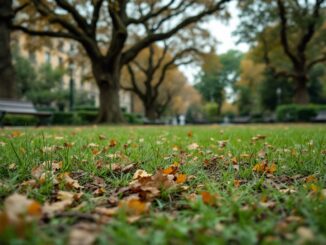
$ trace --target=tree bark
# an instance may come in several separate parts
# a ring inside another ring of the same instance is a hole
[[[120,89],[119,82],[119,76],[120,68],[116,66],[107,68],[106,64],[96,63],[98,64],[93,65],[93,73],[99,89],[100,93],[100,107],[99,114],[97,119],[97,123],[111,123],[115,124],[122,123],[125,121],[120,108],[120,100],[119,93]]]
[[[308,104],[310,100],[310,98],[307,86],[308,80],[308,78],[304,75],[300,76],[298,76],[295,80],[295,86],[294,103],[299,104]]]
[[[146,118],[150,119],[151,120],[155,120],[157,117],[155,107],[154,105],[147,105],[145,108],[145,114]]]
[[[11,21],[13,17],[12,2],[11,0],[0,0],[0,59],[0,98],[7,98],[11,99],[16,97],[15,74],[14,68],[12,62],[11,48],[10,47]]]

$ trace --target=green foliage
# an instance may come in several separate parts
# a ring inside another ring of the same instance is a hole
[[[61,84],[64,74],[64,70],[57,68],[52,68],[50,64],[44,64],[39,67],[35,68],[31,64],[29,60],[23,57],[17,52],[15,52],[14,59],[15,68],[16,72],[18,93],[20,97],[25,97],[36,105],[45,105],[50,106],[54,102],[59,102],[64,100],[68,98],[68,92],[61,89]]]
[[[92,112],[96,112],[100,109],[98,107],[90,106],[75,106],[74,109],[74,111],[87,111]]]
[[[79,111],[78,110],[77,115],[80,119],[83,125],[84,124],[91,124],[95,123],[98,115],[98,112],[96,111]]]
[[[10,114],[6,115],[5,116],[3,120],[3,124],[7,126],[29,126],[36,125],[38,122],[39,121],[37,117],[30,115],[8,115]]]
[[[326,110],[326,105],[318,105],[314,104],[304,105],[290,104],[288,105],[282,105],[278,107],[276,112],[278,120],[284,122],[308,122],[314,117],[318,114],[319,111]]]
[[[80,124],[80,120],[81,121],[77,114],[73,112],[56,112],[53,114],[52,123],[55,125],[69,125]]]
[[[238,88],[239,98],[238,100],[239,114],[243,116],[246,115],[250,115],[252,111],[253,107],[252,97],[252,93],[249,87],[243,86],[242,86]]]
[[[240,63],[243,56],[241,52],[234,50],[230,50],[225,53],[218,56],[215,54],[209,54],[208,57],[204,57],[204,64],[202,68],[202,71],[199,77],[200,82],[195,85],[206,101],[211,102],[215,101],[218,105],[218,109],[216,111],[216,115],[220,114],[222,105],[225,98],[225,89],[228,88],[234,90],[234,86],[239,76],[240,72]],[[215,63],[215,68],[212,64],[212,59]]]
[[[131,113],[124,113],[125,120],[129,123],[132,124],[142,124],[144,123],[143,119],[140,115]]]

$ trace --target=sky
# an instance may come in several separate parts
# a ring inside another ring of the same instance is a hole
[[[231,2],[228,6],[229,11],[231,15],[231,19],[227,22],[219,20],[212,20],[203,26],[209,29],[213,36],[218,40],[218,44],[216,48],[218,54],[224,53],[231,49],[235,49],[244,52],[248,51],[249,47],[246,43],[237,44],[237,38],[231,34],[236,30],[239,23],[238,13],[240,13],[236,7],[236,2]],[[195,84],[195,75],[199,73],[199,68],[192,66],[187,66],[181,68],[191,84]]]
[[[236,49],[241,51],[244,52],[248,51],[249,47],[248,45],[243,43],[239,44],[236,44],[237,40],[237,37],[231,35],[236,30],[239,23],[239,19],[238,17],[239,11],[236,7],[236,2],[232,1],[234,2],[229,3],[228,8],[231,15],[230,19],[227,23],[223,21],[217,20],[213,20],[206,24],[207,27],[215,38],[219,41],[219,43],[217,47],[217,51],[219,54],[224,53],[231,49]]]

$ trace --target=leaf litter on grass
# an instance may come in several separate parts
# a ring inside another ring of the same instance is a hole
[[[68,239],[70,244],[93,244],[105,225],[117,219],[123,214],[129,223],[145,222],[155,213],[166,212],[173,217],[177,217],[180,210],[190,209],[201,203],[218,213],[223,212],[224,206],[231,201],[238,202],[241,212],[253,212],[256,220],[261,222],[268,217],[268,211],[278,215],[280,219],[275,226],[275,234],[268,239],[279,238],[293,240],[293,233],[297,235],[300,243],[310,242],[314,240],[315,232],[308,227],[304,219],[303,214],[296,211],[287,211],[275,197],[269,193],[279,192],[281,200],[291,198],[303,188],[308,194],[308,198],[325,201],[325,187],[319,183],[319,173],[307,175],[289,175],[281,174],[282,166],[277,159],[270,158],[273,152],[280,154],[289,154],[283,149],[279,149],[264,141],[269,138],[263,135],[257,135],[248,140],[250,147],[256,147],[256,151],[245,150],[241,152],[230,151],[234,146],[234,142],[230,139],[224,138],[225,133],[219,135],[224,137],[220,140],[211,139],[212,144],[207,146],[198,141],[198,134],[191,131],[185,134],[185,144],[176,144],[170,139],[168,134],[163,134],[158,137],[156,147],[161,148],[165,144],[171,144],[171,153],[165,154],[159,154],[162,162],[171,162],[166,168],[155,168],[150,171],[143,170],[141,162],[131,160],[131,156],[128,151],[142,149],[145,139],[134,140],[129,139],[125,143],[101,134],[96,141],[89,143],[83,143],[82,150],[90,153],[90,159],[80,161],[84,163],[90,162],[94,165],[95,173],[85,172],[85,169],[75,169],[69,172],[63,161],[55,160],[45,161],[31,169],[30,179],[25,179],[18,187],[19,194],[8,195],[3,203],[7,203],[0,215],[2,223],[0,233],[4,231],[6,225],[13,227],[18,236],[24,237],[24,228],[31,223],[39,223],[67,217],[75,221],[71,223]],[[60,140],[66,141],[63,146],[51,145],[41,148],[42,154],[57,154],[65,148],[75,152],[78,144],[66,142],[78,142],[60,136]],[[45,184],[50,184],[54,187],[51,195],[39,202],[29,198],[31,190],[41,190]],[[215,228],[209,232],[222,232],[229,224],[236,223],[236,216],[221,223],[216,223]],[[130,176],[116,188],[108,184],[107,176],[116,177]],[[214,181],[218,186],[209,186],[199,175],[202,169],[207,176],[215,176]],[[248,186],[252,186],[251,194],[256,200],[241,197],[241,190],[248,191]],[[14,200],[20,200],[21,206],[17,207],[9,205]],[[189,174],[182,171],[188,168],[198,169]],[[231,174],[227,182],[222,181],[225,173]],[[16,133],[9,137],[19,138],[25,135]],[[16,171],[18,167],[16,163],[9,171]],[[203,213],[195,214],[196,219],[200,220]],[[294,157],[293,149],[288,152]],[[307,147],[315,147],[311,143]],[[227,192],[227,196],[219,194]],[[169,209],[163,206],[169,204]],[[246,171],[247,176],[243,175]]]

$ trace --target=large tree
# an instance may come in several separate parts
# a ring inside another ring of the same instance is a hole
[[[12,64],[12,58],[10,46],[11,22],[14,15],[14,11],[12,5],[12,0],[0,0],[0,59],[0,98],[16,98],[15,83],[15,75],[14,68]]]
[[[238,31],[243,41],[250,42],[254,45],[261,44],[264,51],[262,57],[266,65],[267,72],[276,76],[281,76],[289,78],[293,81],[294,93],[294,103],[305,104],[309,102],[308,84],[309,82],[309,72],[318,64],[326,61],[325,38],[325,28],[322,27],[325,22],[325,0],[304,1],[292,0],[280,0],[274,1],[264,0],[254,1],[250,0],[241,3],[240,6],[242,10],[241,17],[242,21]],[[283,58],[275,61],[271,51],[278,46],[281,48]]]
[[[28,13],[17,18],[15,28],[31,35],[37,35],[71,39],[79,42],[86,52],[92,66],[92,71],[100,91],[100,111],[98,121],[117,123],[123,120],[119,104],[120,79],[122,67],[134,59],[140,51],[153,43],[169,38],[184,28],[219,12],[229,0],[208,1],[180,0],[157,1],[147,0],[107,0],[79,1],[57,0],[51,1],[31,0],[30,6],[24,10]]]

